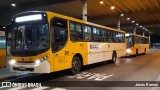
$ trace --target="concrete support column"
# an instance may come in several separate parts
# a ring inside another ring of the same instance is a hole
[[[143,33],[143,36],[145,36],[145,30]]]
[[[137,27],[135,25],[133,32],[135,35],[136,33],[136,31]]]
[[[117,21],[117,29],[120,30],[120,25],[121,23],[120,16],[119,14]]]
[[[82,16],[83,20],[87,22],[87,4],[86,0],[81,0],[82,4]]]
[[[149,40],[149,48],[151,48],[151,41],[150,36],[151,34],[149,32],[149,38],[148,36]]]

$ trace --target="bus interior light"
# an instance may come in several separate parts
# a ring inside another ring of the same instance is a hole
[[[41,20],[42,19],[42,15],[41,14],[37,14],[35,15],[31,15],[18,17],[15,18],[15,22],[22,22],[36,20]]]

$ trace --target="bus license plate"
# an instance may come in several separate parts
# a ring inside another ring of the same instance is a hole
[[[20,70],[26,70],[26,67],[19,67]]]

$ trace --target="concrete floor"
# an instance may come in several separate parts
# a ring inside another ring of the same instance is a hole
[[[136,82],[138,83],[143,83],[138,81],[160,81],[160,50],[152,49],[150,52],[145,55],[140,55],[136,57],[132,57],[120,58],[117,60],[116,64],[106,63],[102,63],[86,66],[83,69],[80,74],[74,75],[70,75],[69,71],[67,70],[59,72],[48,74],[41,74],[20,76],[20,77],[13,79],[3,80],[6,81],[15,81],[24,83],[25,82],[37,82],[42,83],[42,86],[44,87],[36,88],[3,88],[1,87],[0,89],[5,90],[29,90],[27,89],[34,90],[125,90],[160,90],[160,88],[156,87],[132,87],[134,86],[129,84],[129,83],[133,83],[132,84]],[[94,83],[101,84],[99,83],[101,82],[106,83],[110,83],[110,81],[115,81],[117,85],[113,85],[113,87],[105,87],[102,85],[104,87],[97,87],[95,86],[99,86]],[[85,85],[85,83],[90,83],[89,86]],[[92,81],[96,82],[95,83],[90,82]],[[116,86],[122,86],[120,87],[114,87]],[[76,82],[78,81],[83,81],[81,82]],[[60,87],[62,86],[67,86],[65,87]],[[131,81],[135,81],[135,82],[131,82]],[[73,82],[68,82],[71,81]],[[83,82],[86,81],[88,82]],[[119,82],[122,81],[124,82]]]

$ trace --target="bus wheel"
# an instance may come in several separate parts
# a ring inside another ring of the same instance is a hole
[[[72,61],[71,73],[74,74],[78,74],[76,73],[80,72],[81,68],[81,63],[80,58],[75,56]]]
[[[112,61],[111,59],[112,63],[115,63],[117,59],[117,55],[116,52],[113,52],[112,57]]]

